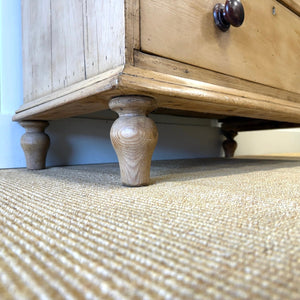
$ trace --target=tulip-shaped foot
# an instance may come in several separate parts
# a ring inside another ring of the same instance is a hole
[[[46,157],[50,144],[50,140],[47,134],[44,133],[45,128],[50,124],[45,121],[23,121],[19,123],[27,130],[21,139],[21,145],[23,149],[26,159],[27,169],[35,170],[44,169],[45,167]]]
[[[229,130],[227,131],[223,130],[222,133],[226,138],[226,140],[222,143],[225,154],[226,159],[227,158],[231,158],[233,157],[237,147],[237,143],[234,139],[234,138],[237,134],[237,132],[233,130]]]
[[[110,135],[112,144],[117,154],[119,162],[122,183],[127,186],[140,186],[149,185],[150,181],[150,172],[151,160],[153,152],[157,143],[158,135],[157,129],[155,123],[146,115],[156,108],[156,103],[153,98],[144,96],[123,96],[114,98],[110,101],[109,106],[112,110],[118,113],[119,117],[114,123],[111,129]]]

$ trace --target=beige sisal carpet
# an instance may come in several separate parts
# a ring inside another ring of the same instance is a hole
[[[162,162],[154,162],[152,170],[153,186],[138,188],[126,188],[119,185],[118,168],[116,164],[89,166],[59,167],[41,171],[11,170],[0,170],[0,299],[300,299],[300,159],[278,160],[259,160],[237,159],[232,160],[214,159]]]

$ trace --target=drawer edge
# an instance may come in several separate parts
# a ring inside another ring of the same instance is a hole
[[[139,94],[152,95],[158,100],[158,107],[162,108],[177,109],[232,116],[248,117],[286,122],[291,122],[300,123],[300,102],[292,101],[241,90],[207,83],[200,81],[185,78],[153,71],[131,66],[127,66],[120,77],[119,82],[120,87],[126,94],[126,90]]]

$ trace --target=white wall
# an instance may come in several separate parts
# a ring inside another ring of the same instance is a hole
[[[23,132],[22,128],[17,124],[12,122],[11,119],[14,112],[22,103],[22,72],[21,49],[21,14],[20,0],[0,0],[0,168],[17,167],[24,166],[25,162],[24,156],[22,154],[22,150],[19,144],[20,138]]]
[[[22,104],[22,72],[21,49],[21,15],[20,0],[0,0],[0,168],[25,167],[25,159],[19,142],[24,129],[16,123],[12,122],[11,119],[15,111]],[[47,160],[47,166],[72,164],[95,163],[116,161],[116,156],[110,143],[109,132],[113,117],[109,114],[103,114],[95,120],[93,116],[76,118],[66,120],[52,121],[47,131],[51,138],[51,146]],[[154,153],[153,159],[191,158],[198,157],[215,157],[221,154],[221,137],[218,129],[213,121],[188,118],[157,116],[153,116],[157,124],[159,132],[159,141]],[[277,153],[300,152],[300,130],[280,130],[274,131],[240,133],[236,140],[240,143],[236,155],[243,155]]]

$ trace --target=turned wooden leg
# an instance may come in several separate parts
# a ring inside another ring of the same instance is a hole
[[[23,121],[19,123],[27,130],[21,139],[21,145],[25,154],[26,159],[27,169],[35,170],[44,169],[45,167],[46,157],[50,144],[50,140],[47,134],[44,133],[45,128],[50,124],[45,121]]]
[[[238,133],[237,132],[233,130],[229,130],[227,131],[223,130],[222,133],[226,138],[226,140],[222,143],[225,154],[225,157],[228,158],[232,158],[234,155],[235,151],[237,147],[237,143],[234,139],[235,135],[236,137]]]
[[[151,160],[153,152],[157,143],[158,135],[157,129],[155,123],[146,115],[156,108],[156,104],[154,99],[146,96],[124,96],[114,98],[110,101],[109,106],[112,110],[118,113],[119,117],[114,123],[111,129],[110,135],[112,144],[117,154],[119,162],[122,183],[127,186],[139,186],[148,185],[150,182],[150,172]]]

